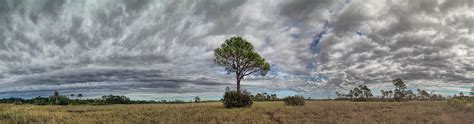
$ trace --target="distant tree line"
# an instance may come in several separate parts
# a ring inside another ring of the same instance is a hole
[[[0,103],[24,104],[45,105],[97,105],[120,104],[161,104],[159,103],[166,104],[179,104],[190,103],[195,102],[193,103],[208,102],[216,102],[220,100],[213,100],[215,101],[210,100],[206,101],[202,100],[199,96],[194,97],[194,100],[187,102],[183,100],[161,100],[157,101],[151,100],[132,100],[126,96],[120,95],[104,95],[98,98],[92,98],[84,99],[84,94],[79,94],[61,95],[58,91],[54,91],[52,95],[47,97],[42,97],[40,96],[29,99],[18,98],[16,97],[4,98],[0,99]],[[242,94],[246,94],[251,101],[276,101],[282,99],[277,98],[277,94],[270,94],[265,92],[252,95],[247,90],[243,90]],[[227,86],[226,90],[230,90]]]
[[[459,92],[459,94],[455,94],[452,98],[448,100],[448,104],[458,109],[466,111],[473,111],[474,109],[473,102],[474,104],[474,87],[470,90],[469,96],[464,94],[463,92]]]
[[[58,91],[54,91],[52,95],[48,97],[43,97],[39,96],[31,99],[26,99],[14,97],[0,99],[0,103],[24,104],[45,105],[97,105],[120,104],[149,104],[153,103],[174,104],[181,104],[186,103],[185,101],[181,100],[163,100],[157,101],[151,100],[145,101],[147,100],[131,100],[127,97],[122,95],[105,95],[99,98],[85,99],[82,98],[84,94],[70,94],[68,98],[66,95],[60,95]],[[201,102],[200,97],[196,97],[200,100],[195,102]]]
[[[407,90],[407,87],[401,78],[398,78],[392,81],[392,82],[396,89],[392,90],[381,90],[380,92],[380,96],[376,97],[373,96],[371,89],[370,89],[365,85],[360,85],[350,90],[346,94],[338,92],[335,93],[337,97],[338,100],[342,100],[365,101],[395,101],[418,100],[443,100],[448,99],[439,94],[433,94],[432,90],[430,94],[427,90],[418,89],[416,94],[411,90]],[[457,98],[457,99],[461,98],[465,99],[474,98],[474,88],[472,88],[470,93],[470,97],[465,95],[461,91],[458,96],[456,94],[451,98]]]
[[[302,96],[294,95],[296,96],[290,96],[283,98],[283,100],[285,104],[285,105],[292,106],[304,106],[305,104],[305,98]]]
[[[262,93],[258,93],[254,95],[250,95],[250,98],[254,101],[276,101],[280,99],[278,99],[276,94],[269,94],[265,92]]]

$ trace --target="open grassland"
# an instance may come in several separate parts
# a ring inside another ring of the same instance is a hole
[[[474,112],[455,108],[448,105],[447,102],[430,102],[424,101],[402,102],[360,102],[338,101],[307,101],[305,106],[284,106],[283,102],[256,102],[251,108],[225,109],[221,102],[182,104],[154,104],[114,105],[92,106],[88,105],[66,106],[49,106],[0,104],[0,122],[5,123],[92,123],[197,123],[226,123],[230,122],[243,123],[402,123],[406,122],[411,123],[474,123]]]

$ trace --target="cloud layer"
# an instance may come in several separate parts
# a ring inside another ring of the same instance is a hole
[[[318,67],[319,71],[331,77],[330,82],[340,82],[340,86],[349,85],[355,83],[379,83],[388,82],[395,78],[399,77],[414,82],[422,81],[452,83],[465,83],[472,86],[474,79],[474,38],[472,31],[474,28],[470,23],[474,18],[472,5],[474,5],[472,1],[375,1],[352,1],[346,5],[342,10],[334,13],[334,18],[331,19],[332,26],[327,33],[323,35],[322,42],[319,44],[320,52],[317,59],[321,65]]]
[[[417,88],[430,87],[435,84],[444,85],[459,83],[463,86],[472,86],[474,79],[474,61],[473,2],[469,1],[383,1],[378,0],[366,1],[353,0],[349,1],[302,0],[296,1],[196,1],[110,0],[91,0],[79,1],[57,0],[23,1],[7,0],[0,3],[0,59],[0,80],[2,96],[31,96],[48,94],[53,90],[60,90],[66,93],[84,92],[93,96],[114,93],[126,94],[135,98],[155,99],[164,98],[191,97],[197,94],[217,98],[225,86],[233,86],[233,76],[227,75],[222,67],[217,67],[213,62],[213,50],[231,36],[241,36],[252,42],[258,52],[270,62],[272,70],[267,77],[248,77],[243,86],[254,92],[265,91],[280,93],[285,95],[289,92],[315,97],[326,96],[334,91],[347,89],[363,82],[377,89],[391,88],[387,84],[392,78],[401,77]]]

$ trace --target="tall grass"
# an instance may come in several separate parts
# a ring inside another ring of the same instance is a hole
[[[467,99],[450,99],[449,101],[448,99],[448,104],[459,109],[467,111],[470,111],[474,110],[473,102],[474,104],[474,102],[470,101]]]
[[[56,106],[48,105],[43,106],[31,105],[0,104],[0,122],[11,123],[116,123],[226,123],[230,122],[245,123],[474,123],[474,111],[463,111],[450,106],[447,102],[435,101],[386,102],[360,102],[338,101],[306,101],[305,106],[293,107],[295,106],[285,106],[282,101],[279,102],[256,102],[249,108],[225,109],[221,102],[181,104],[140,104],[95,106],[83,105]]]

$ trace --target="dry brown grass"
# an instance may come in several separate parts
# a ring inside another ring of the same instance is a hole
[[[245,123],[406,123],[474,123],[474,112],[461,110],[451,107],[445,102],[428,102],[424,101],[416,102],[387,103],[377,102],[358,102],[336,101],[307,101],[305,106],[284,106],[283,102],[256,102],[251,108],[229,109],[224,109],[222,103],[217,102],[211,103],[185,104],[165,104],[131,105],[115,105],[93,106],[86,105],[82,106],[46,106],[22,105],[0,104],[0,122],[7,123],[103,123],[197,123],[226,123],[230,122]]]

